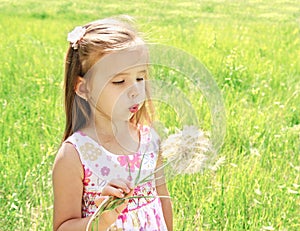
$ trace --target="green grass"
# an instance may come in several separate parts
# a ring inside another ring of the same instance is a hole
[[[52,210],[51,167],[62,136],[64,121],[62,93],[63,61],[67,46],[66,35],[73,27],[98,18],[122,14],[129,14],[135,17],[140,28],[146,34],[150,41],[180,48],[197,57],[211,72],[223,94],[227,117],[227,134],[219,156],[226,156],[226,163],[217,171],[191,176],[179,176],[169,182],[174,205],[175,230],[300,230],[300,224],[300,72],[300,10],[298,2],[292,0],[238,1],[230,0],[192,1],[150,1],[146,3],[130,1],[96,1],[47,1],[43,2],[32,0],[16,1],[0,0],[0,71],[0,109],[1,113],[0,122],[1,139],[0,146],[0,205],[0,230],[51,230]],[[207,126],[209,119],[204,99],[199,96],[205,107],[195,108],[203,120],[203,126]],[[164,114],[162,110],[158,112],[161,119],[173,126],[177,121],[171,117],[172,113]],[[177,73],[177,87],[183,87],[182,77]],[[199,104],[199,98],[189,97],[195,107]],[[168,70],[162,70],[160,78],[165,74],[169,74]]]

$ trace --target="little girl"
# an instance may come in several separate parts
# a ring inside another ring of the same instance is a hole
[[[115,19],[105,19],[89,23],[82,27],[77,27],[67,36],[70,43],[66,58],[65,71],[65,100],[66,124],[63,142],[58,152],[53,169],[54,207],[54,215],[53,230],[86,230],[89,219],[105,196],[113,196],[119,198],[130,197],[113,210],[106,211],[101,214],[98,224],[98,230],[172,230],[172,209],[170,199],[157,196],[169,196],[161,171],[154,171],[162,164],[159,153],[159,138],[156,132],[150,127],[151,119],[151,104],[147,82],[148,76],[147,66],[148,58],[148,51],[146,45],[129,23]],[[155,172],[155,176],[151,177],[146,183],[137,183],[141,179]]]

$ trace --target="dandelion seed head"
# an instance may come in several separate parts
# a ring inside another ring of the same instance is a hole
[[[184,126],[183,130],[171,135],[167,139],[162,142],[162,155],[170,164],[169,166],[175,174],[190,174],[194,173],[201,172],[207,167],[210,160],[212,159],[213,155],[211,144],[208,133],[205,132],[194,126]],[[223,159],[215,166],[216,170],[223,160]]]

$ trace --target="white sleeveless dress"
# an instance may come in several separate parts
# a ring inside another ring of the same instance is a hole
[[[72,143],[77,151],[83,166],[84,173],[83,186],[82,209],[82,217],[92,216],[97,207],[94,202],[101,194],[103,188],[112,178],[123,178],[134,181],[138,175],[139,168],[141,167],[140,176],[140,180],[152,173],[155,169],[158,156],[159,146],[159,139],[155,131],[145,126],[140,126],[140,145],[139,149],[136,153],[129,155],[117,155],[110,152],[103,147],[98,143],[88,136],[79,131],[71,135],[65,142]],[[116,221],[108,230],[144,231],[167,231],[167,229],[163,215],[160,199],[156,197],[157,195],[155,183],[152,176],[151,180],[146,183],[137,186],[134,190],[134,196],[152,196],[145,198],[138,198],[130,199],[127,208],[121,213]]]

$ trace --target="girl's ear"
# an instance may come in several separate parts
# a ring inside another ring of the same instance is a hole
[[[88,97],[88,93],[89,93],[87,86],[87,80],[82,77],[78,76],[77,79],[75,87],[75,92],[78,96],[87,101]]]

